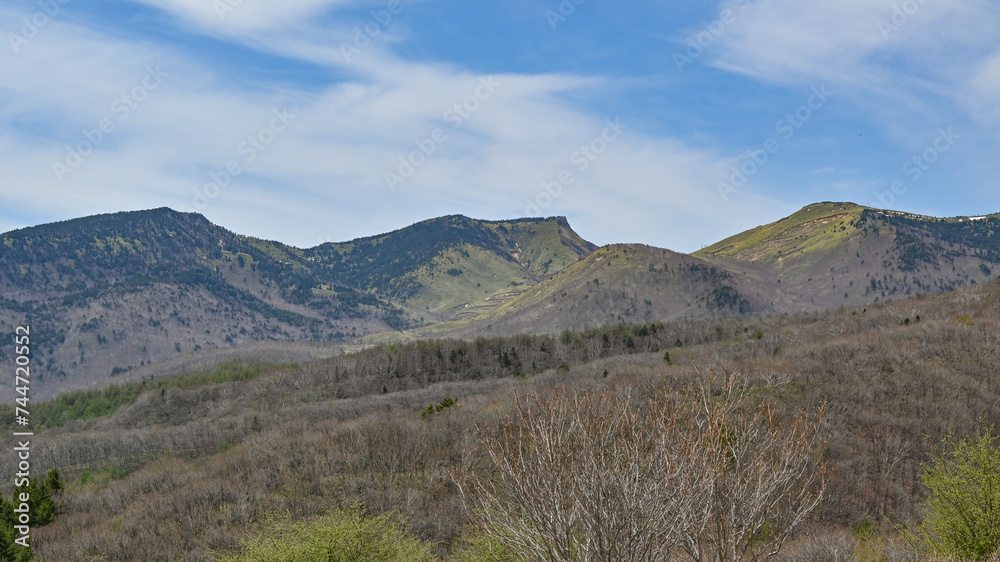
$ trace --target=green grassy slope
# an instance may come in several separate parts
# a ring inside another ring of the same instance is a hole
[[[667,250],[641,245],[611,245],[600,248],[585,258],[505,303],[475,317],[411,330],[403,339],[445,334],[449,336],[469,337],[482,334],[557,333],[566,328],[585,329],[616,322],[633,323],[741,314],[770,311],[769,305],[759,298],[753,282],[699,259]],[[376,334],[371,340],[382,338]]]
[[[427,264],[407,276],[422,288],[414,295],[406,299],[406,303],[450,318],[468,316],[470,308],[477,310],[508,293],[517,292],[534,282],[527,269],[519,264],[499,257],[489,250],[468,243],[442,251]]]
[[[480,310],[488,309],[518,293],[525,287],[574,263],[596,248],[572,230],[564,217],[502,221],[483,221],[455,215],[425,221],[387,234],[336,244],[327,244],[305,251],[305,257],[330,276],[356,287],[399,301],[417,310],[427,310],[426,320],[467,316],[467,309]]]
[[[788,217],[731,237],[693,254],[722,268],[743,273],[760,282],[781,286],[772,299],[780,309],[813,309],[899,298],[920,292],[929,293],[988,281],[993,278],[995,265],[1000,263],[1000,220],[997,216],[940,218],[867,208],[851,203],[824,202],[811,205]]]
[[[740,313],[797,312],[899,299],[918,293],[932,293],[991,280],[1000,261],[1000,216],[937,218],[867,208],[853,203],[824,202],[810,205],[788,217],[729,238],[689,256],[649,247],[616,245],[603,248],[498,307],[470,305],[458,321],[417,329],[398,339],[440,334],[470,337],[482,334],[508,334],[520,331],[554,333],[565,327],[585,328],[609,322],[646,322]]]
[[[839,248],[857,233],[856,222],[866,208],[852,203],[835,203],[825,202],[808,206],[790,216],[775,222],[749,230],[726,239],[692,254],[708,261],[722,261],[715,258],[728,258],[740,261],[768,264],[780,263],[789,256],[827,252]]]

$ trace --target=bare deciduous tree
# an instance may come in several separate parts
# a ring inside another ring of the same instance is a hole
[[[750,391],[749,380],[743,372],[721,376],[719,388],[714,388],[712,377],[707,376],[697,385],[705,427],[702,431],[711,445],[702,449],[710,467],[712,486],[706,526],[685,535],[684,549],[692,559],[725,561],[769,559],[777,555],[791,531],[818,505],[823,489],[823,468],[817,463],[815,438],[818,422],[811,422],[803,415],[786,423],[779,422],[770,406],[763,404],[755,406],[746,397]]]
[[[549,397],[537,396],[517,400],[517,414],[491,428],[479,428],[490,468],[455,477],[472,512],[478,516],[484,532],[521,557],[533,560],[639,561],[664,560],[683,555],[696,560],[765,560],[776,554],[791,530],[818,504],[823,482],[814,451],[816,423],[802,418],[780,424],[771,408],[754,406],[747,397],[748,383],[743,373],[718,378],[707,375],[692,380],[685,390],[664,392],[655,399],[637,405],[628,398],[615,398],[608,390],[600,394],[570,394],[562,390]]]
[[[709,490],[704,467],[693,466],[702,459],[690,453],[699,446],[696,438],[677,439],[670,436],[677,423],[672,407],[659,407],[643,420],[631,407],[628,399],[614,400],[609,392],[599,394],[571,395],[561,391],[550,398],[533,397],[517,403],[518,416],[482,433],[494,471],[475,475],[464,481],[479,512],[485,516],[487,532],[520,555],[532,559],[559,560],[653,560],[661,558],[665,544],[669,548],[679,544],[685,516],[707,499]]]
[[[587,354],[587,359],[590,360],[600,357],[604,350],[605,343],[601,337],[595,337],[586,338],[584,344]]]

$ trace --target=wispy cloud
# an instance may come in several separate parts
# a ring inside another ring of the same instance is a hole
[[[1000,33],[1000,6],[984,0],[822,0],[813,2],[790,0],[741,0],[727,4],[740,14],[709,46],[698,62],[753,81],[782,88],[803,88],[822,82],[838,92],[838,126],[857,129],[832,134],[833,124],[817,130],[811,154],[826,156],[824,164],[851,171],[861,167],[869,178],[832,174],[825,190],[851,197],[850,185],[858,186],[852,196],[862,203],[870,202],[871,186],[887,190],[910,152],[923,149],[935,137],[939,128],[952,126],[974,139],[949,156],[948,164],[937,169],[939,176],[895,203],[903,206],[942,194],[942,185],[960,180],[968,191],[966,199],[949,201],[968,209],[982,204],[982,195],[992,190],[977,188],[979,181],[990,181],[976,163],[989,159],[1000,145],[996,132],[997,102],[1000,97],[1000,70],[994,38]],[[882,160],[868,160],[867,154],[883,154]],[[962,179],[946,175],[963,169]]]
[[[902,138],[913,132],[899,123],[920,121],[913,116],[939,118],[953,108],[956,101],[965,96],[976,77],[975,72],[992,53],[995,46],[993,39],[1000,30],[1000,10],[994,3],[977,0],[827,0],[805,3],[792,0],[761,0],[750,5],[746,14],[721,37],[712,62],[720,68],[772,82],[787,84],[807,84],[824,81],[843,91],[858,104],[889,116],[884,120],[887,128],[899,128]]]
[[[619,87],[606,77],[569,74],[479,74],[453,64],[409,62],[393,55],[388,43],[365,51],[362,62],[345,60],[340,44],[351,26],[335,27],[333,36],[320,39],[324,30],[309,23],[311,16],[353,4],[345,1],[306,1],[275,5],[246,1],[220,18],[210,2],[149,0],[144,3],[171,13],[191,33],[213,35],[246,49],[329,68],[337,77],[318,87],[302,88],[274,82],[248,91],[228,82],[226,75],[191,52],[140,38],[106,34],[71,20],[53,22],[45,36],[20,53],[0,52],[0,65],[11,70],[0,77],[3,101],[0,111],[0,166],[7,172],[2,207],[29,206],[35,215],[55,218],[164,205],[201,212],[231,229],[302,245],[378,232],[446,213],[459,212],[486,218],[519,217],[546,182],[573,163],[569,157],[599,134],[610,116],[587,110],[572,102],[574,95]],[[754,208],[760,213],[772,203],[751,199],[740,209],[720,206],[710,182],[726,157],[686,146],[676,139],[650,137],[637,127],[612,146],[546,209],[543,214],[567,214],[585,224],[584,233],[599,242],[642,241],[690,250],[710,241],[719,223],[742,224]],[[384,176],[438,128],[449,136],[403,186],[393,192]],[[142,88],[150,67],[167,76],[124,116],[115,110],[115,102]],[[459,121],[453,118],[487,78],[497,90]],[[53,168],[81,147],[87,152],[82,163],[61,175]],[[296,116],[277,131],[271,128],[276,110]],[[235,161],[240,170],[223,183],[214,179]],[[96,143],[92,134],[106,121],[115,126]]]
[[[285,29],[332,8],[355,4],[357,0],[285,0],[281,2],[265,2],[249,0],[134,0],[140,3],[155,7],[184,19],[206,29],[227,30],[235,32],[272,29]]]
[[[99,11],[55,16],[26,44],[0,50],[0,166],[6,179],[0,190],[0,227],[111,211],[166,206],[201,212],[233,230],[303,245],[376,233],[449,212],[494,219],[536,213],[569,216],[584,235],[598,242],[641,241],[687,251],[775,218],[819,198],[867,199],[897,177],[906,157],[926,147],[941,126],[962,131],[964,143],[934,168],[937,175],[953,174],[952,161],[972,162],[1000,146],[994,131],[1000,90],[1000,55],[991,41],[1000,27],[997,7],[980,0],[839,1],[739,0],[709,8],[709,16],[740,10],[680,74],[664,52],[639,52],[643,65],[666,59],[667,73],[619,72],[612,57],[602,71],[582,72],[572,64],[531,72],[508,61],[466,61],[458,57],[412,56],[413,48],[428,44],[419,22],[433,1],[304,0],[279,4],[232,0],[135,0],[129,5],[159,27],[141,33]],[[829,87],[837,98],[789,142],[727,204],[720,200],[716,183],[780,125],[775,123],[815,87]],[[595,6],[576,15],[559,39],[607,20]],[[0,19],[16,22],[31,16],[35,6],[0,7]],[[704,31],[700,16],[668,35],[685,38]],[[940,181],[930,175],[906,195],[915,199]],[[536,32],[550,42],[554,36],[537,9]],[[866,154],[874,137],[889,139],[891,146]],[[614,49],[580,52],[581,57],[611,57]],[[605,133],[609,121],[626,127],[611,140]],[[599,152],[582,167],[581,152]],[[405,174],[405,182],[388,182],[389,174]],[[967,165],[966,174],[988,175]]]

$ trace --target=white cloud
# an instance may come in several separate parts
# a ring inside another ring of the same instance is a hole
[[[852,102],[878,115],[887,129],[901,141],[914,133],[910,125],[949,117],[948,113],[967,92],[973,71],[991,51],[1000,28],[1000,12],[993,3],[977,0],[824,0],[806,3],[795,0],[760,0],[746,5],[737,21],[725,29],[708,56],[717,67],[768,81],[789,85],[825,83],[847,93]]]
[[[973,72],[971,80],[971,88],[967,91],[965,100],[969,107],[969,110],[983,117],[984,121],[994,126],[1000,117],[1000,51],[980,62]]]
[[[350,4],[356,4],[358,0],[283,0],[279,2],[256,0],[134,0],[140,3],[155,7],[206,28],[237,30],[258,30],[272,28],[283,28],[329,9]]]
[[[596,139],[614,116],[589,114],[564,100],[567,93],[615,87],[602,79],[558,74],[481,76],[453,66],[403,62],[376,45],[365,51],[364,65],[345,62],[337,40],[320,40],[321,30],[301,24],[292,32],[281,25],[347,2],[314,1],[279,6],[247,1],[233,15],[238,26],[233,40],[275,54],[352,72],[353,78],[311,92],[278,85],[243,93],[192,55],[149,42],[111,37],[66,21],[54,22],[23,52],[0,51],[0,65],[11,70],[0,75],[0,164],[6,174],[0,194],[5,209],[16,205],[53,220],[103,212],[163,206],[203,212],[213,221],[236,231],[304,246],[390,230],[441,214],[462,213],[481,218],[508,218],[526,215],[527,200],[537,201],[545,182],[570,169],[576,181],[539,212],[544,215],[569,215],[583,233],[600,242],[641,241],[690,251],[710,241],[719,224],[751,223],[774,207],[747,194],[740,204],[722,205],[712,182],[726,158],[669,140],[649,138],[634,127],[617,140],[584,172],[569,160],[575,151]],[[57,179],[52,162],[66,162],[66,146],[77,147],[104,118],[116,125],[79,167]],[[438,129],[447,136],[404,183],[390,189],[384,177]],[[149,66],[170,74],[123,119],[111,108],[115,100],[142,86]],[[201,26],[218,28],[208,2],[148,0]],[[241,171],[216,193],[205,186],[232,161]],[[273,131],[274,111],[286,108],[296,116]],[[247,152],[247,138],[257,136],[264,149]],[[15,218],[0,219],[0,224],[18,224]]]
[[[1000,61],[994,37],[1000,36],[1000,7],[988,0],[819,0],[811,3],[794,0],[754,0],[729,4],[739,15],[703,54],[706,63],[721,69],[785,88],[807,88],[821,83],[838,92],[832,108],[841,122],[875,124],[888,142],[884,150],[897,152],[900,162],[911,153],[924,150],[940,128],[954,127],[963,137],[961,149],[948,155],[948,165],[972,169],[976,162],[987,161],[1000,147],[1000,138],[996,137],[997,103],[1000,99]],[[832,178],[825,188],[828,192],[848,192],[844,176]],[[850,153],[833,154],[830,163],[854,167]],[[897,160],[891,159],[884,174],[896,173]],[[966,189],[974,189],[978,180],[965,177]],[[912,190],[933,188],[926,183]],[[867,173],[879,175],[877,168]],[[876,183],[882,191],[886,186]]]
[[[815,2],[801,2],[794,0],[760,0],[747,5],[737,21],[724,30],[713,53],[719,66],[775,81],[789,82],[824,80],[873,89],[887,89],[889,80],[905,74],[943,76],[954,66],[954,55],[947,49],[980,47],[991,43],[990,35],[977,34],[997,27],[997,12],[993,6],[980,0],[822,0]]]

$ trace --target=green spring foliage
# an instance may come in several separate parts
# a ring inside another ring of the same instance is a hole
[[[446,380],[454,380],[455,376],[447,373],[460,373],[463,378],[479,378],[490,373],[497,375],[494,365],[501,366],[500,376],[520,376],[555,367],[562,372],[569,372],[570,364],[583,356],[585,343],[589,340],[600,339],[607,354],[622,352],[631,353],[660,349],[663,345],[661,334],[666,326],[662,322],[633,325],[619,324],[580,332],[564,331],[557,342],[548,336],[515,336],[503,338],[478,338],[472,342],[457,340],[425,340],[406,345],[395,344],[372,347],[358,354],[362,358],[374,356],[394,357],[409,354],[428,364],[428,369]],[[238,360],[223,363],[208,371],[153,380],[112,385],[99,389],[70,391],[48,401],[31,403],[31,424],[36,431],[63,426],[70,420],[82,421],[113,415],[120,407],[134,403],[143,392],[171,388],[186,388],[254,379],[265,373],[281,369],[297,369],[298,365],[280,365],[261,361]],[[13,404],[0,404],[0,419],[8,420],[8,428],[14,430],[15,411]],[[520,356],[516,350],[533,347],[538,354]],[[377,386],[387,392],[389,388],[380,380]]]
[[[303,522],[294,523],[283,520],[271,523],[265,532],[244,542],[242,554],[220,558],[221,562],[325,562],[329,561],[348,562],[377,561],[421,562],[434,560],[430,546],[405,534],[388,515],[366,516],[356,506]]]
[[[499,541],[483,533],[477,532],[465,539],[465,546],[453,554],[448,558],[449,562],[518,562],[517,558]]]
[[[918,530],[917,539],[929,550],[939,555],[967,560],[984,560],[1000,548],[1000,450],[993,444],[997,437],[992,435],[992,428],[988,428],[983,434],[975,438],[957,438],[951,434],[945,441],[947,451],[933,458],[930,464],[924,467],[923,482],[931,493],[925,504],[926,515]]]
[[[84,420],[113,415],[122,405],[132,404],[143,390],[143,385],[135,383],[123,385],[111,385],[102,389],[73,391],[61,395],[51,400],[33,404],[31,420],[36,430],[63,426],[70,420]]]
[[[290,367],[256,361],[233,361],[224,363],[209,371],[151,381],[146,381],[107,386],[102,389],[69,391],[51,400],[31,403],[31,422],[35,431],[64,426],[70,420],[82,421],[113,415],[120,407],[134,403],[142,392],[170,388],[189,388],[203,385],[250,380],[258,377],[265,372]],[[14,418],[14,406],[3,403],[0,407],[0,416],[12,422]]]

